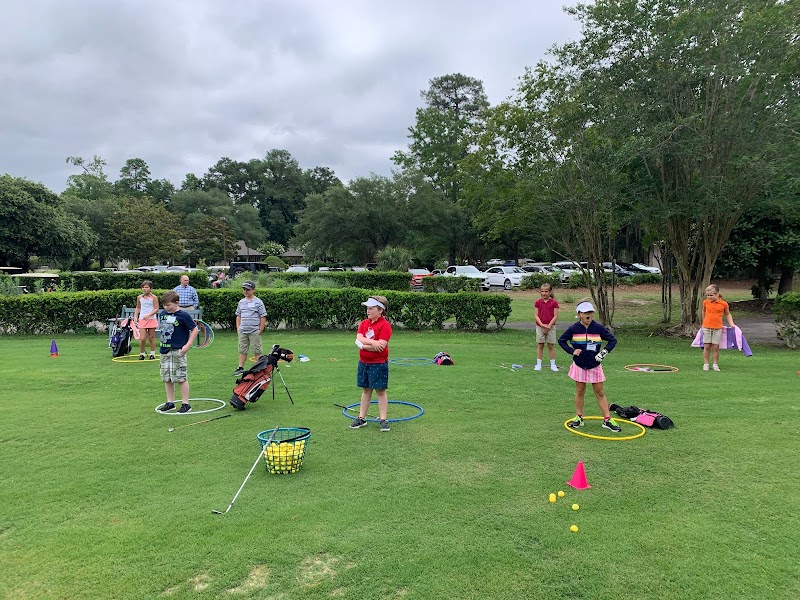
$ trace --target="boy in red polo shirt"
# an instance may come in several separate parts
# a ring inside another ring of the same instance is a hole
[[[385,316],[388,303],[384,296],[371,296],[362,305],[367,307],[367,317],[359,325],[355,342],[359,349],[359,359],[357,378],[357,385],[362,388],[359,416],[351,423],[350,428],[356,429],[367,425],[366,418],[374,389],[378,402],[380,431],[388,432],[390,428],[387,418],[388,406],[388,342],[392,334],[392,328]]]
[[[554,348],[556,340],[555,324],[558,318],[558,313],[559,305],[553,296],[551,283],[543,283],[540,288],[541,298],[534,302],[536,326],[537,358],[536,364],[534,370],[539,371],[542,369],[542,359],[544,346],[547,342],[550,361],[550,369],[557,373],[558,369],[555,363],[555,352]]]

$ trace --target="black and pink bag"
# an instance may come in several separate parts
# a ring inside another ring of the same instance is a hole
[[[664,430],[674,427],[674,423],[670,418],[663,414],[634,406],[622,407],[612,403],[608,408],[619,416],[647,427],[653,427]]]

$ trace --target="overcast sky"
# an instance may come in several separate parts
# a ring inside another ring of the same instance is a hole
[[[372,173],[390,175],[392,153],[407,146],[407,134],[431,78],[457,72],[482,80],[492,105],[510,96],[525,68],[545,57],[550,46],[578,38],[579,24],[561,9],[568,0],[405,0],[398,2],[343,0],[12,0],[4,2],[0,30],[0,172],[40,181],[59,193],[75,169],[64,162],[68,155],[104,157],[112,181],[127,158],[138,157],[147,161],[153,178],[168,178],[178,187],[188,171],[200,176],[224,155],[238,161],[262,157],[271,149],[287,149],[304,169],[326,165],[345,181]]]

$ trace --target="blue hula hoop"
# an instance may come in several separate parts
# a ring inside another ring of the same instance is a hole
[[[407,417],[399,418],[392,418],[386,420],[389,422],[397,422],[406,421],[418,418],[424,414],[424,409],[418,405],[410,402],[389,400],[387,404],[404,405],[414,407],[419,411],[415,414]],[[354,421],[357,417],[347,413],[347,410],[351,410],[360,408],[360,402],[346,406],[348,407],[342,409],[342,414]],[[366,422],[379,422],[379,419],[375,418],[366,418]],[[372,400],[369,404],[377,404],[378,400]]]
[[[435,362],[431,359],[425,358],[399,358],[395,359],[390,359],[388,363],[399,366],[426,366]]]

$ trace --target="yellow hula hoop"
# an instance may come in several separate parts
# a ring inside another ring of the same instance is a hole
[[[674,372],[678,372],[679,368],[670,365],[650,364],[637,363],[635,364],[627,365],[623,368],[628,371],[651,372],[664,372],[669,373]],[[662,369],[650,369],[647,367],[662,367]]]
[[[144,360],[140,360],[138,357],[134,358],[130,356],[122,356],[120,357],[112,357],[112,362],[123,364],[132,364],[142,362],[142,363],[155,362],[156,364],[160,364],[158,361],[154,360],[151,361],[148,357]]]
[[[564,427],[572,433],[585,437],[593,439],[616,441],[626,441],[636,439],[646,434],[646,428],[640,424],[635,422],[624,420],[615,420],[615,422],[620,423],[629,424],[639,428],[641,431],[634,435],[619,437],[605,436],[601,436],[585,433],[573,428],[569,427],[568,424],[572,419],[571,417],[564,422]],[[594,416],[584,416],[583,420],[602,420],[604,417]]]

